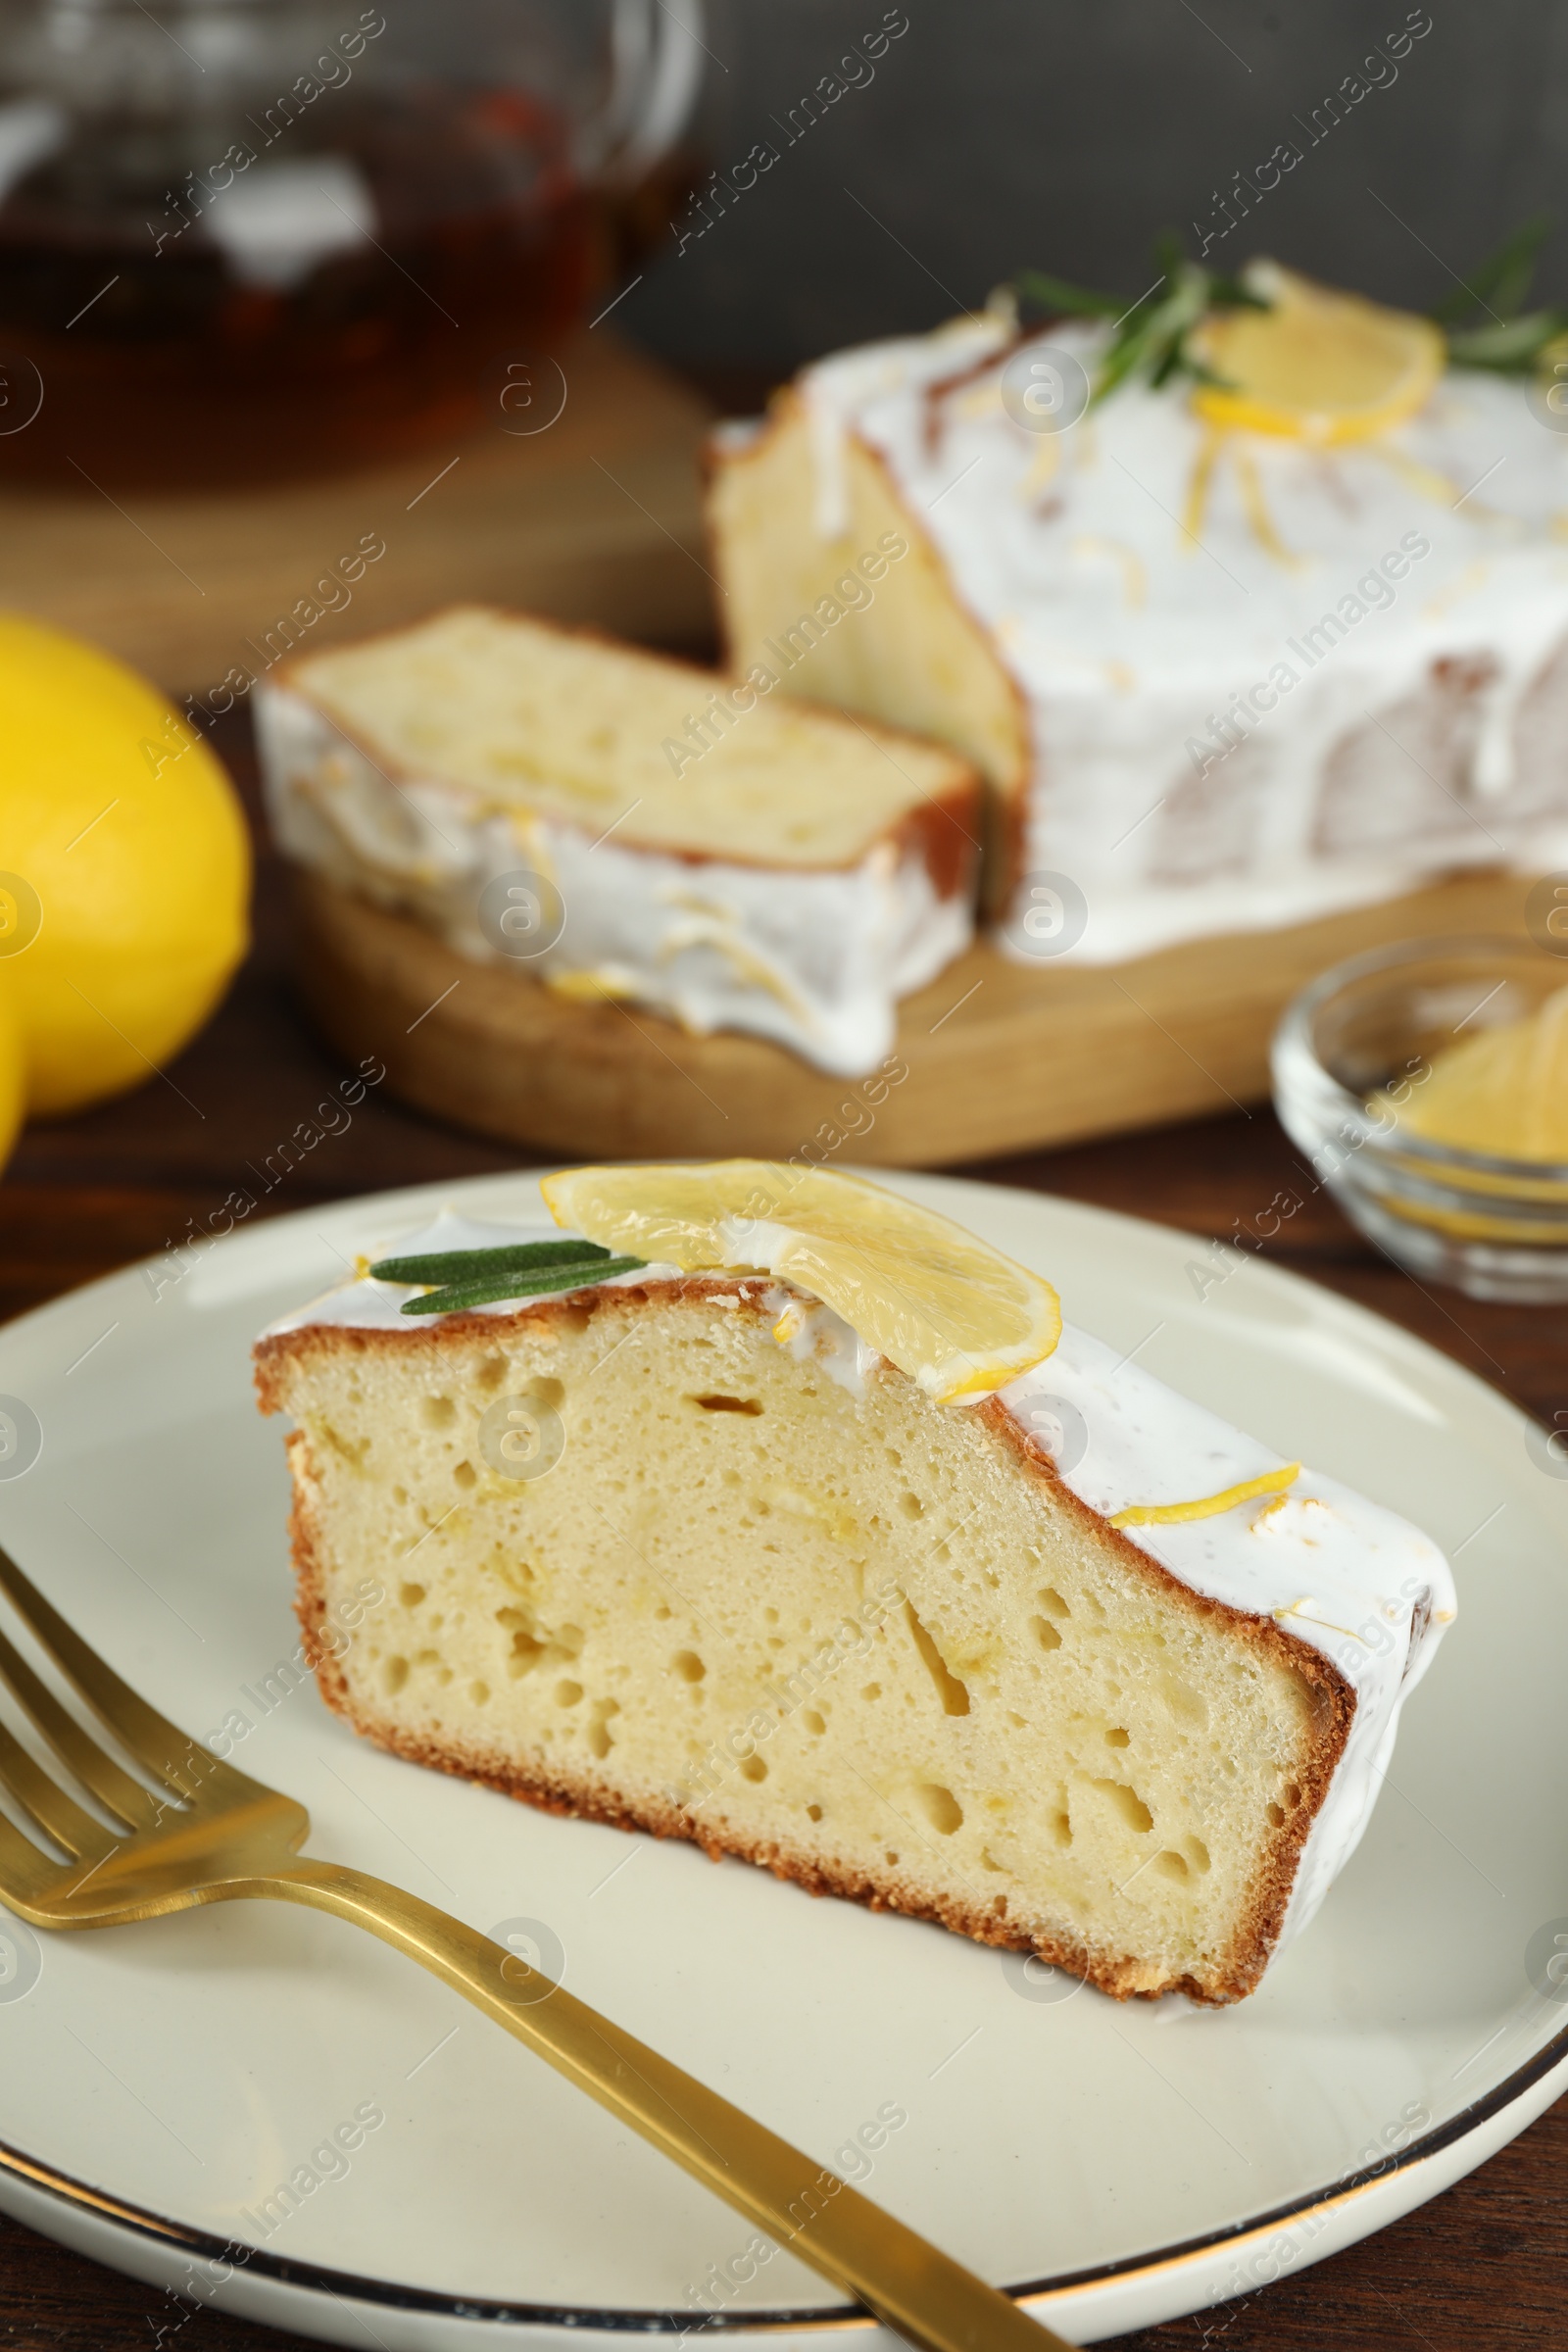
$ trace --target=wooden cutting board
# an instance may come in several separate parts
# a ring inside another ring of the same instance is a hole
[[[732,1034],[694,1038],[644,1007],[569,1003],[509,966],[481,965],[459,956],[417,925],[303,876],[298,887],[299,984],[313,1019],[348,1062],[377,1054],[398,1094],[436,1115],[543,1153],[594,1158],[822,1154],[883,1165],[950,1165],[1209,1113],[1266,1098],[1268,1039],[1285,1004],[1312,976],[1342,957],[1397,938],[1478,931],[1525,935],[1526,877],[1468,875],[1397,901],[1280,932],[1211,939],[1113,967],[1020,968],[982,944],[903,1005],[893,1076],[868,1082],[834,1079],[771,1044]]]

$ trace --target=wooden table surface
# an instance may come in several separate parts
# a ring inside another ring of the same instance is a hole
[[[0,1186],[0,1318],[175,1241],[204,1220],[315,1106],[340,1071],[303,1028],[290,1002],[282,897],[275,868],[263,860],[256,948],[220,1014],[168,1074],[125,1100],[25,1137]],[[1473,2177],[1375,2238],[1245,2299],[1122,2341],[1124,2352],[1223,2345],[1226,2352],[1384,2352],[1406,2345],[1434,2352],[1474,2352],[1479,2345],[1568,2347],[1568,2099]],[[1568,1339],[1560,1312],[1474,1303],[1451,1294],[1425,1293],[1356,1239],[1322,1193],[1308,1193],[1298,1158],[1265,1111],[985,1166],[972,1173],[1138,1214],[1206,1237],[1232,1238],[1263,1215],[1280,1190],[1305,1195],[1301,1208],[1265,1247],[1272,1257],[1416,1331],[1546,1421],[1568,1398]],[[24,2352],[147,2352],[170,2323],[165,2297],[0,2220],[0,2347]],[[362,1192],[499,1170],[515,1163],[509,1152],[438,1126],[372,1091],[344,1130],[290,1174],[269,1204],[280,1212]],[[179,2328],[180,2352],[237,2352],[304,2344],[203,2309]],[[248,749],[242,736],[218,739],[248,787]]]

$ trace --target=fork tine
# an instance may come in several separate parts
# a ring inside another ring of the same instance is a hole
[[[0,1633],[0,1679],[8,1683],[22,1705],[77,1780],[130,1830],[147,1826],[154,1803],[147,1790],[97,1745],[40,1681],[5,1636]]]
[[[25,1913],[29,1902],[44,1898],[60,1876],[60,1865],[45,1854],[5,1817],[0,1816],[0,1899]]]
[[[224,1770],[220,1761],[170,1723],[122,1681],[42,1596],[6,1551],[0,1547],[0,1585],[25,1625],[123,1746],[147,1771],[180,1796],[191,1796]],[[144,1818],[150,1800],[122,1773],[122,1794],[133,1789],[140,1800],[138,1819]],[[83,1774],[85,1785],[99,1792],[92,1780]],[[119,1801],[108,1800],[118,1814],[122,1809]]]
[[[0,1723],[0,1783],[47,1836],[77,1859],[100,1860],[121,1841],[55,1784],[4,1725]]]

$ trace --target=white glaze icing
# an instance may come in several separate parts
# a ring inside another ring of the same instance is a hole
[[[852,867],[823,870],[687,858],[600,839],[555,817],[496,807],[463,784],[412,777],[394,781],[304,697],[270,685],[257,691],[257,722],[270,819],[283,852],[348,889],[417,915],[459,953],[482,961],[505,961],[478,921],[478,897],[491,879],[526,868],[556,885],[566,918],[557,943],[515,968],[592,1003],[617,997],[653,1006],[700,1036],[730,1028],[768,1038],[836,1075],[863,1076],[893,1051],[898,999],[923,986],[967,946],[974,926],[967,896],[940,897],[919,852],[883,840]]]
[[[1355,1692],[1355,1709],[1346,1748],[1303,1849],[1280,1941],[1303,1928],[1360,1840],[1392,1755],[1402,1698],[1426,1671],[1457,1605],[1452,1574],[1438,1546],[1413,1525],[1322,1473],[1303,1468],[1285,1496],[1252,1500],[1201,1521],[1125,1528],[1128,1539],[1188,1588],[1252,1615],[1269,1617],[1330,1658]],[[1056,1458],[1064,1484],[1106,1519],[1132,1504],[1177,1503],[1207,1497],[1285,1466],[1282,1457],[1070,1324],[1048,1360],[1001,1388],[999,1398],[1020,1428]],[[779,1343],[798,1361],[813,1359],[858,1399],[880,1357],[835,1311],[792,1283],[769,1277],[759,1295]],[[416,1334],[430,1324],[400,1312],[418,1288],[350,1276],[319,1298],[274,1321],[266,1338],[320,1324]],[[554,1224],[496,1225],[445,1213],[418,1232],[375,1239],[365,1255],[410,1254],[563,1238]],[[736,1274],[683,1275],[673,1266],[652,1265],[605,1287],[629,1287],[651,1278],[734,1285]],[[503,1316],[522,1302],[514,1299],[474,1310]],[[943,1409],[971,1410],[974,1399]]]
[[[816,1361],[835,1382],[858,1401],[864,1397],[866,1375],[883,1361],[878,1350],[866,1344],[838,1313],[790,1283],[777,1283],[764,1294],[767,1311],[774,1316],[773,1338],[798,1362]]]
[[[1034,755],[1023,868],[1068,874],[1088,899],[1089,924],[1070,956],[1110,961],[1210,932],[1277,927],[1399,893],[1437,869],[1503,862],[1543,871],[1568,862],[1568,676],[1547,746],[1516,725],[1528,691],[1568,637],[1568,438],[1538,423],[1519,382],[1453,370],[1414,419],[1378,441],[1319,453],[1281,437],[1236,432],[1217,456],[1197,538],[1183,525],[1206,431],[1180,387],[1122,386],[1074,429],[1052,437],[1023,431],[1002,407],[999,366],[1009,323],[991,312],[937,332],[835,355],[800,378],[818,466],[817,527],[830,536],[846,527],[843,442],[851,430],[877,452],[1026,702]],[[1429,543],[1392,592],[1315,662],[1301,637],[1411,532]],[[1434,662],[1482,662],[1488,680],[1443,733],[1456,767],[1436,777],[1423,721],[1400,705],[1432,694]],[[1298,675],[1238,748],[1200,776],[1186,747],[1282,662]],[[1072,321],[1043,334],[1093,371],[1104,329]],[[1357,736],[1364,773],[1328,796],[1325,763]],[[933,403],[927,389],[978,363],[980,373]],[[1263,513],[1279,546],[1272,554],[1256,518]]]

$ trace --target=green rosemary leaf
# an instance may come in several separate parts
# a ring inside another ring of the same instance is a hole
[[[1162,354],[1153,365],[1149,380],[1151,388],[1158,391],[1181,368],[1181,355],[1178,345],[1173,341],[1167,345]]]
[[[446,1284],[469,1278],[485,1278],[493,1274],[527,1271],[607,1258],[610,1250],[584,1240],[561,1239],[380,1259],[368,1269],[374,1278],[393,1282]]]
[[[1541,363],[1547,346],[1568,331],[1568,312],[1551,305],[1526,314],[1520,309],[1531,287],[1541,247],[1552,224],[1550,215],[1540,215],[1521,225],[1429,315],[1446,333],[1449,358],[1455,365],[1527,374]]]
[[[1530,289],[1541,246],[1553,223],[1550,214],[1540,215],[1520,225],[1428,315],[1444,327],[1458,326],[1475,311],[1488,312],[1495,325],[1514,318]]]
[[[514,1276],[498,1273],[491,1279],[451,1284],[405,1302],[400,1311],[406,1315],[443,1314],[519,1298],[583,1289],[639,1269],[647,1262],[635,1257],[605,1256],[593,1261]]]
[[[1161,270],[1166,285],[1173,288],[1183,270],[1189,267],[1182,238],[1179,232],[1167,226],[1155,234],[1152,247],[1153,259]]]
[[[1248,308],[1265,310],[1273,307],[1268,298],[1259,294],[1241,277],[1227,274],[1209,273],[1209,298],[1212,305],[1219,308]]]
[[[1191,376],[1195,382],[1221,390],[1234,391],[1239,388],[1236,379],[1224,375],[1204,363],[1185,356],[1181,362],[1183,371]]]
[[[1118,297],[1078,287],[1051,273],[1032,270],[1018,271],[1011,283],[1019,299],[1046,317],[1063,315],[1117,316],[1125,307]]]
[[[1531,313],[1462,331],[1447,333],[1448,356],[1454,365],[1509,372],[1527,372],[1536,366],[1546,346],[1568,330],[1568,312],[1553,308]]]
[[[1210,313],[1231,308],[1269,309],[1272,304],[1239,277],[1208,271],[1188,258],[1178,233],[1165,229],[1154,242],[1154,257],[1161,275],[1144,296],[1133,300],[1077,286],[1051,273],[1031,270],[1018,272],[1010,284],[1015,304],[1039,317],[1089,316],[1111,318],[1115,322],[1096,371],[1090,406],[1097,406],[1122,383],[1140,374],[1157,389],[1179,372],[1211,382],[1218,380],[1188,353],[1188,336]]]
[[[1186,341],[1193,328],[1214,310],[1239,306],[1268,309],[1268,303],[1232,279],[1218,277],[1186,258],[1179,238],[1167,231],[1156,241],[1155,256],[1163,271],[1157,301],[1136,305],[1112,337],[1098,370],[1091,405],[1097,405],[1129,377],[1141,373],[1157,389],[1177,373],[1199,374],[1199,365],[1190,357]]]

